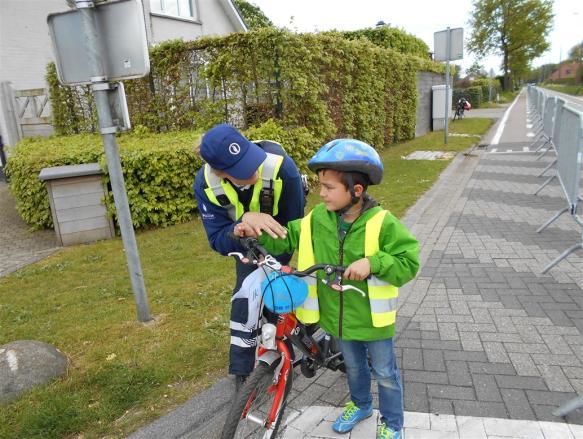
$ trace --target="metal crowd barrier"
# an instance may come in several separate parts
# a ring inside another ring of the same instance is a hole
[[[541,231],[549,225],[564,213],[568,211],[579,225],[583,228],[583,218],[577,213],[578,203],[581,199],[579,194],[580,190],[581,169],[583,152],[583,114],[567,104],[563,106],[562,111],[559,128],[561,132],[560,139],[560,145],[557,152],[558,156],[557,165],[557,175],[569,205],[560,211],[537,231]],[[583,229],[582,231],[580,243],[574,245],[565,251],[543,269],[543,274],[547,272],[553,267],[572,253],[579,249],[583,249]]]
[[[577,110],[562,98],[549,97],[545,99],[542,91],[534,87],[529,86],[527,92],[531,112],[536,111],[542,119],[543,133],[541,137],[545,136],[545,142],[548,146],[547,150],[539,155],[538,159],[552,148],[558,157],[538,176],[541,176],[555,164],[557,165],[556,173],[547,180],[536,192],[537,193],[553,179],[558,178],[567,202],[567,206],[560,210],[549,220],[536,231],[541,232],[557,219],[565,212],[569,212],[575,221],[582,229],[580,241],[567,249],[545,267],[542,272],[544,274],[576,250],[583,249],[583,218],[578,212],[579,202],[583,200],[580,195],[581,171],[583,159],[583,112]],[[565,416],[569,413],[583,406],[583,396],[577,396],[553,411],[554,416]]]

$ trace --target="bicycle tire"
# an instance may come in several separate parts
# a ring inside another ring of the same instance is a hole
[[[254,414],[266,415],[266,411],[261,408],[266,407],[268,411],[272,406],[274,394],[269,394],[267,390],[273,381],[273,376],[279,362],[277,360],[274,364],[269,365],[260,361],[246,380],[244,385],[236,396],[228,414],[221,435],[221,439],[258,438],[275,438],[284,414],[288,394],[291,389],[293,378],[293,370],[290,371],[282,399],[281,403],[281,407],[274,422],[274,427],[269,430],[249,420],[241,418],[243,411],[255,391],[259,396],[254,399],[249,409]]]

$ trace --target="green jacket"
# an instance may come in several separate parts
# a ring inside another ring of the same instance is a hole
[[[320,317],[319,325],[326,331],[336,337],[348,340],[373,341],[389,338],[394,335],[394,325],[379,328],[372,325],[369,298],[351,290],[339,293],[318,281],[318,293]],[[318,238],[313,241],[315,264],[348,265],[364,257],[364,249],[365,227],[367,220],[383,208],[377,206],[366,210],[352,225],[343,242],[339,242],[337,215],[327,210],[322,202],[314,208],[312,216],[312,234]],[[372,275],[399,287],[414,278],[419,268],[419,243],[395,216],[389,213],[385,217],[379,239],[379,253],[369,257]],[[273,239],[265,233],[258,240],[272,254],[290,253],[299,248],[300,220],[295,220],[288,223],[287,227],[288,233],[286,239]],[[366,292],[368,287],[366,281],[344,281],[345,284],[352,284]],[[323,272],[318,272],[318,279],[324,278]]]

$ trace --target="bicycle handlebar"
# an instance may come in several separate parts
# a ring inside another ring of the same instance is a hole
[[[336,291],[354,290],[364,297],[367,295],[362,290],[352,285],[342,285],[342,275],[346,269],[346,266],[327,264],[316,264],[309,267],[304,270],[298,270],[288,266],[284,266],[280,263],[261,246],[255,237],[240,237],[230,232],[229,237],[239,243],[252,257],[252,259],[238,252],[231,252],[227,255],[237,257],[244,263],[249,264],[264,265],[273,270],[280,270],[286,274],[293,275],[300,277],[306,277],[317,271],[322,270],[328,277],[335,275],[333,280],[322,279],[323,283]],[[264,257],[263,261],[259,261],[260,256]]]

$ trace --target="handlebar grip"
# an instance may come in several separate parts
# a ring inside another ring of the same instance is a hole
[[[238,242],[245,250],[252,251],[256,251],[265,257],[269,254],[259,243],[256,238],[252,237],[240,237],[231,232],[228,234],[229,238],[230,238]]]

